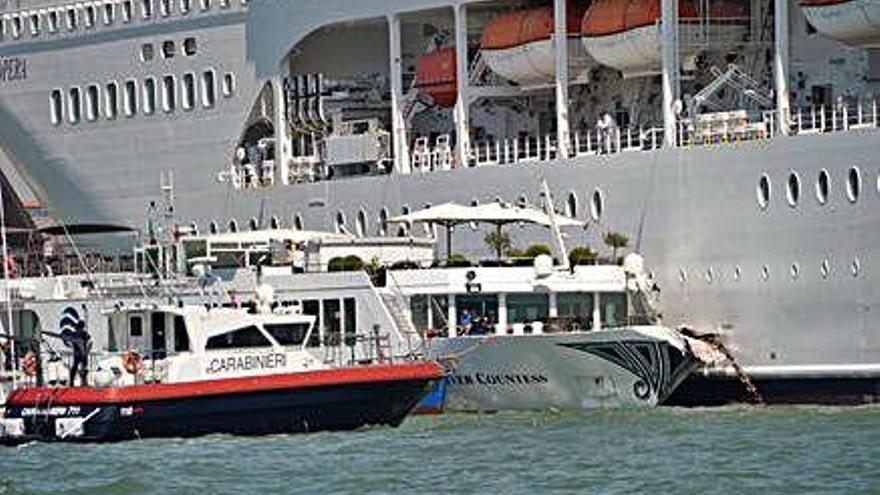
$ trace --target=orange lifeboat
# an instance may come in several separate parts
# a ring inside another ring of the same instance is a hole
[[[483,57],[487,64],[494,72],[502,77],[523,86],[533,86],[549,84],[555,82],[555,55],[552,39],[555,27],[553,6],[518,10],[498,15],[488,21],[483,28],[481,47]],[[580,41],[580,23],[589,2],[581,5],[570,1],[567,5],[567,24],[570,80],[584,80],[592,63],[588,58]]]
[[[583,19],[581,27],[583,43],[586,51],[599,63],[619,70],[627,77],[658,74],[661,67],[660,36],[661,0],[597,0],[591,5]],[[713,27],[713,32],[720,30],[722,39],[741,39],[747,27],[748,3],[732,1],[713,2],[708,15],[709,22],[718,21],[718,26]],[[678,0],[679,20],[680,56],[682,60],[696,55],[702,35],[698,21],[700,14],[698,0]]]
[[[809,23],[819,32],[828,37],[850,45],[868,47],[880,46],[880,3],[872,0],[801,0],[800,4]]]
[[[448,46],[420,56],[417,62],[415,86],[421,94],[431,98],[436,105],[445,108],[453,107],[457,99],[457,74],[456,51],[454,46]]]

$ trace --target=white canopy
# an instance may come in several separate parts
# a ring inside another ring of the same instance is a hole
[[[495,202],[474,206],[465,206],[452,202],[448,202],[411,213],[394,217],[388,220],[392,223],[437,223],[449,226],[464,223],[477,222],[498,225],[523,222],[551,227],[552,223],[549,215],[540,209],[528,206],[518,206]],[[585,222],[573,218],[560,215],[556,215],[555,219],[557,226],[566,227],[570,226],[581,227],[585,226]]]

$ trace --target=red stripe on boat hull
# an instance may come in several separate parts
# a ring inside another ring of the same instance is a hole
[[[67,387],[57,388],[39,387],[18,389],[9,394],[6,404],[24,406],[45,404],[49,402],[55,405],[102,404],[129,403],[133,402],[276,390],[318,387],[332,385],[423,379],[438,379],[442,377],[442,369],[435,363],[404,364],[365,366],[270,375],[197,381],[168,384],[147,384],[105,388],[83,387]]]

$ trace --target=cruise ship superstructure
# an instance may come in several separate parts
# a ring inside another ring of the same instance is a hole
[[[109,0],[76,2],[0,0],[0,167],[23,196],[36,198],[59,223],[139,227],[155,215],[204,232],[284,227],[333,230],[361,235],[409,235],[407,227],[389,227],[388,218],[449,201],[470,204],[493,202],[541,204],[539,181],[546,180],[561,212],[590,221],[588,230],[567,231],[568,244],[601,247],[605,232],[622,232],[648,261],[662,297],[664,323],[719,333],[749,373],[785,401],[801,398],[859,401],[876,400],[880,375],[880,332],[871,315],[880,310],[880,292],[873,281],[877,261],[880,181],[873,153],[880,142],[874,93],[880,62],[873,48],[880,40],[880,2],[869,0],[579,0],[515,1]],[[455,233],[455,250],[482,254],[484,232],[464,227]],[[529,228],[511,229],[520,245],[535,233]]]

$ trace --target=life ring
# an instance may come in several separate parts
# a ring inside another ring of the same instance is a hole
[[[26,376],[35,376],[37,372],[37,363],[38,365],[36,354],[32,351],[28,351],[22,358],[20,362],[21,368]]]
[[[122,363],[125,370],[130,374],[135,375],[139,373],[142,369],[142,359],[140,355],[135,351],[125,351],[122,355]]]

